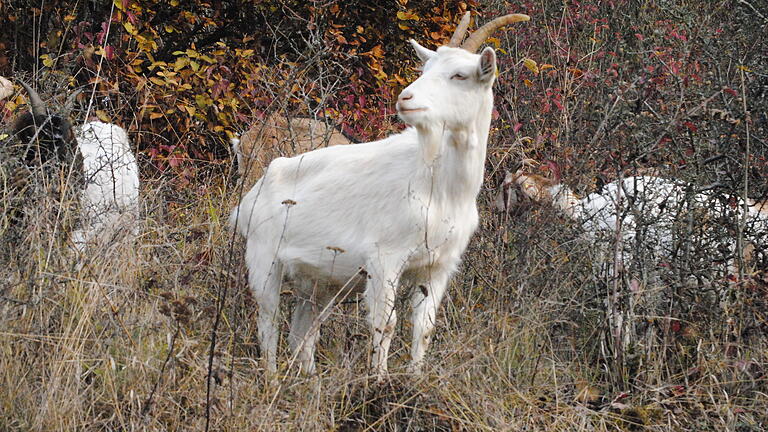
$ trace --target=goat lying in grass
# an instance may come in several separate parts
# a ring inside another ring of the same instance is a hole
[[[38,169],[51,173],[70,187],[78,188],[77,199],[80,208],[78,226],[71,235],[71,239],[76,248],[81,251],[99,239],[116,234],[116,230],[128,230],[135,234],[138,215],[138,196],[139,186],[138,169],[126,131],[116,125],[97,121],[88,122],[74,130],[66,115],[54,114],[49,111],[36,91],[23,82],[19,81],[29,96],[30,111],[23,114],[16,120],[13,129],[20,144],[20,157],[31,173]]]
[[[238,138],[231,139],[233,152],[236,156],[241,183],[245,186],[245,190],[249,190],[264,173],[264,169],[271,160],[277,157],[295,155],[323,147],[352,144],[353,142],[331,125],[322,120],[308,117],[288,117],[277,114],[272,114],[263,121],[255,124]]]
[[[581,199],[577,198],[573,191],[558,181],[536,175],[527,175],[520,171],[508,175],[504,182],[506,187],[516,186],[523,197],[538,202],[548,202],[565,215],[581,223],[588,235],[596,236],[607,232],[611,238],[620,240],[626,249],[642,248],[650,251],[654,260],[668,260],[683,252],[687,242],[698,242],[697,247],[717,250],[721,256],[712,252],[705,255],[715,260],[730,264],[729,270],[733,271],[737,251],[735,247],[737,230],[743,213],[743,204],[725,202],[720,195],[696,192],[694,186],[682,181],[653,176],[633,176],[605,185],[602,192],[591,194]],[[762,202],[750,201],[744,233],[747,242],[753,245],[761,245],[766,241],[762,238],[768,228],[768,207]],[[624,259],[632,258],[632,252],[627,250]],[[615,237],[618,228],[621,234]]]
[[[660,303],[671,280],[678,280],[673,292],[695,281],[703,288],[701,292],[710,292],[715,281],[728,282],[740,273],[745,274],[742,264],[752,265],[760,261],[759,256],[765,250],[768,217],[760,212],[760,203],[752,202],[744,230],[745,244],[737,240],[744,207],[725,200],[719,195],[697,192],[694,186],[682,181],[653,176],[633,176],[605,185],[602,191],[580,199],[566,186],[555,180],[536,175],[529,175],[519,172],[507,175],[504,183],[505,195],[550,204],[561,213],[580,224],[596,252],[594,266],[596,273],[607,277],[609,295],[605,299],[610,331],[615,345],[625,351],[649,321],[636,319],[636,314],[651,317],[664,316]],[[628,277],[620,286],[628,286],[627,290],[615,290],[617,278]],[[647,341],[652,343],[654,330],[650,327]],[[738,244],[744,245],[739,253]]]
[[[229,222],[246,238],[246,261],[249,271],[249,283],[259,307],[258,327],[262,350],[269,371],[275,371],[278,336],[277,317],[281,281],[285,275],[296,281],[297,304],[292,318],[289,341],[303,371],[314,372],[314,351],[319,332],[318,326],[335,301],[353,291],[363,291],[373,338],[372,367],[380,380],[387,372],[387,358],[396,323],[395,298],[401,280],[417,287],[413,291],[411,371],[419,371],[435,325],[436,314],[450,278],[478,224],[477,196],[483,180],[486,146],[490,127],[496,66],[496,52],[487,46],[479,55],[474,53],[494,30],[509,23],[528,20],[528,16],[516,14],[498,18],[479,29],[459,47],[470,21],[467,13],[448,45],[433,51],[410,41],[423,64],[423,74],[400,93],[396,106],[400,118],[412,128],[377,142],[319,149],[290,158],[276,158],[234,211]]]

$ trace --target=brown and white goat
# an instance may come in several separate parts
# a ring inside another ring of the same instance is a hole
[[[73,93],[67,100],[64,113],[55,113],[47,107],[37,92],[19,79],[19,83],[28,93],[30,110],[17,117],[13,129],[18,144],[10,152],[16,154],[31,173],[41,169],[47,178],[60,180],[74,194],[80,208],[78,226],[71,235],[71,241],[80,252],[98,240],[116,234],[118,227],[135,235],[139,210],[138,201],[139,181],[137,164],[126,131],[116,125],[99,121],[90,121],[74,129],[68,118],[69,111],[77,93]],[[12,139],[5,142],[11,144]]]
[[[239,137],[231,140],[232,148],[237,160],[240,179],[246,191],[264,174],[264,170],[270,161],[278,157],[288,157],[310,151],[318,148],[350,144],[354,143],[339,130],[324,120],[307,117],[289,117],[274,113],[263,120],[253,125]]]

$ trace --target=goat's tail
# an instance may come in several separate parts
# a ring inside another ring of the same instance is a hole
[[[253,203],[248,200],[248,195],[246,194],[240,204],[233,209],[229,217],[228,223],[230,228],[240,234],[247,239],[249,225],[250,225],[253,209]]]
[[[228,221],[229,227],[234,230],[235,230],[245,237],[247,237],[250,226],[255,223],[253,214],[259,195],[262,179],[259,179],[252,189],[242,196],[240,203],[233,209]]]

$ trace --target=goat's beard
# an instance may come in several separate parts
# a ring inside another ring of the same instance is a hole
[[[426,165],[432,165],[440,156],[442,149],[443,137],[446,131],[446,129],[441,125],[427,124],[425,125],[417,125],[415,126],[418,132],[419,144],[422,150],[422,156]]]

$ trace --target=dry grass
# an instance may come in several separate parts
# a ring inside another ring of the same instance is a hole
[[[723,338],[719,328],[700,328],[695,334],[671,335],[662,346],[640,357],[627,376],[616,378],[604,356],[604,313],[589,281],[589,267],[575,243],[557,244],[567,233],[534,222],[537,217],[555,217],[535,211],[510,223],[484,212],[485,225],[475,239],[441,313],[439,331],[431,347],[425,377],[415,380],[402,372],[406,362],[408,323],[402,320],[391,356],[392,380],[379,387],[367,374],[368,334],[361,303],[352,300],[338,307],[324,329],[319,352],[319,375],[300,378],[283,351],[282,378],[276,383],[265,382],[255,341],[254,306],[243,283],[239,247],[223,224],[233,201],[225,186],[210,186],[170,200],[158,185],[145,185],[146,222],[137,244],[118,244],[94,254],[80,270],[74,264],[78,258],[43,217],[25,232],[2,268],[0,387],[1,430],[202,430],[206,423],[206,393],[211,332],[221,287],[228,287],[213,360],[209,423],[212,430],[586,430],[762,430],[766,423],[765,367],[767,354],[764,333],[742,346]],[[547,252],[541,246],[548,243],[555,247]]]

